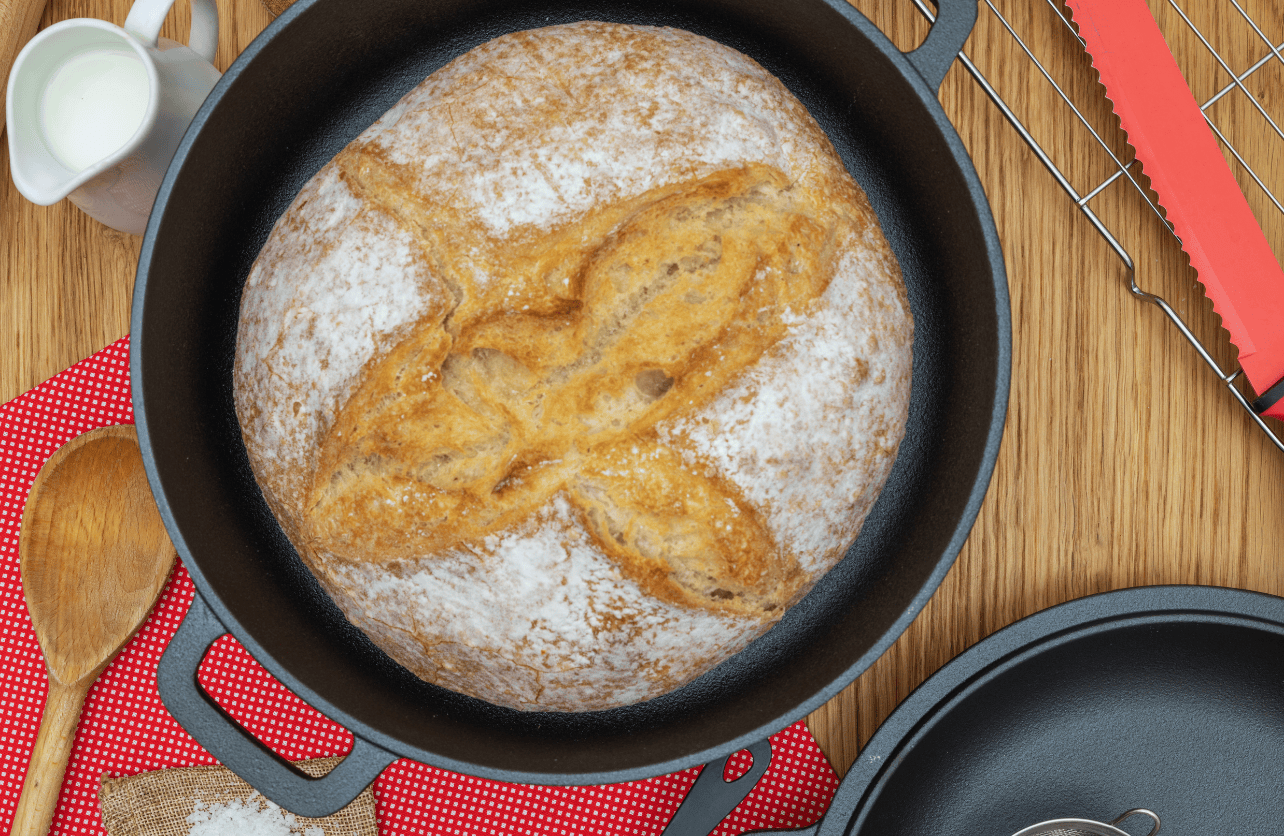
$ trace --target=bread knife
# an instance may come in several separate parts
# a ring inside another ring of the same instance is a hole
[[[1238,352],[1241,369],[1258,396],[1252,407],[1260,414],[1284,419],[1284,274],[1223,155],[1214,136],[1144,0],[1067,0],[1072,18],[1125,131],[1171,225]]]

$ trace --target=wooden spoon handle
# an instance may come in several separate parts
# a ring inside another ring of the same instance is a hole
[[[0,0],[0,135],[5,127],[5,101],[9,72],[19,52],[36,33],[40,19],[45,7],[45,0]]]
[[[49,692],[40,727],[13,821],[12,836],[46,836],[52,821],[70,755],[80,714],[93,677],[88,677],[87,682],[70,685],[63,684],[51,678],[49,682]]]

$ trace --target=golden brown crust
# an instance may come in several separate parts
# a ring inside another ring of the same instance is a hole
[[[390,561],[472,543],[529,517],[556,494],[564,494],[624,573],[662,600],[754,615],[784,606],[804,581],[731,482],[693,471],[656,439],[655,426],[668,416],[702,407],[785,333],[784,314],[800,314],[825,288],[832,230],[794,208],[788,183],[779,171],[753,164],[643,195],[629,205],[601,239],[573,227],[509,268],[518,275],[547,263],[560,264],[572,280],[544,295],[527,295],[520,310],[497,305],[421,327],[380,362],[366,367],[361,385],[341,410],[322,452],[307,513],[312,523],[305,537],[334,553],[351,554],[358,543],[379,544],[366,559]],[[405,489],[409,498],[392,510],[382,499]],[[398,522],[405,514],[420,521],[412,535]],[[642,474],[620,480],[619,472]]]
[[[293,543],[350,618],[415,674],[502,705],[557,710],[599,709],[655,696],[693,678],[762,633],[842,555],[890,470],[907,409],[911,326],[898,270],[867,203],[816,126],[782,86],[747,58],[685,32],[582,23],[499,38],[437,72],[324,168],[280,221],[246,284],[236,370],[238,412],[256,474]],[[503,141],[501,155],[485,157],[486,144]]]

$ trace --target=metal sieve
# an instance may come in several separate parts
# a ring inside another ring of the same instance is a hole
[[[1072,818],[1055,819],[1032,825],[1019,831],[1013,836],[1130,836],[1127,832],[1116,826],[1125,820],[1135,815],[1142,815],[1150,818],[1154,825],[1146,836],[1157,836],[1160,829],[1160,819],[1154,812],[1139,808],[1128,811],[1109,823],[1105,823],[1092,820]]]

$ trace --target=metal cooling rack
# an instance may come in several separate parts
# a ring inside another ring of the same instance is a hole
[[[1224,369],[1183,319],[1164,298],[1138,286],[1133,258],[1111,230],[1089,205],[1120,177],[1125,177],[1172,233],[1171,224],[1130,170],[1136,161],[1124,164],[1075,105],[1069,96],[991,0],[983,0],[986,6],[1113,162],[1115,172],[1084,194],[1080,193],[964,51],[958,55],[962,64],[1055,179],[1068,196],[1124,263],[1131,292],[1137,299],[1158,306],[1207,365],[1213,370],[1233,398],[1276,447],[1284,453],[1284,440],[1252,409],[1240,368]],[[1284,63],[1284,43],[1274,45],[1237,0],[1222,0],[1234,8],[1265,46],[1268,53],[1242,73],[1236,73],[1175,0],[1166,0],[1233,80],[1200,106],[1206,119],[1219,140],[1277,209],[1284,214],[1284,205],[1207,114],[1211,106],[1237,88],[1243,91],[1280,141],[1284,143],[1284,132],[1243,84],[1246,79],[1274,60]],[[1058,0],[1045,0],[1051,11],[1077,40],[1083,43],[1070,22],[1063,14]],[[924,0],[913,0],[919,11],[931,22],[936,14]]]

